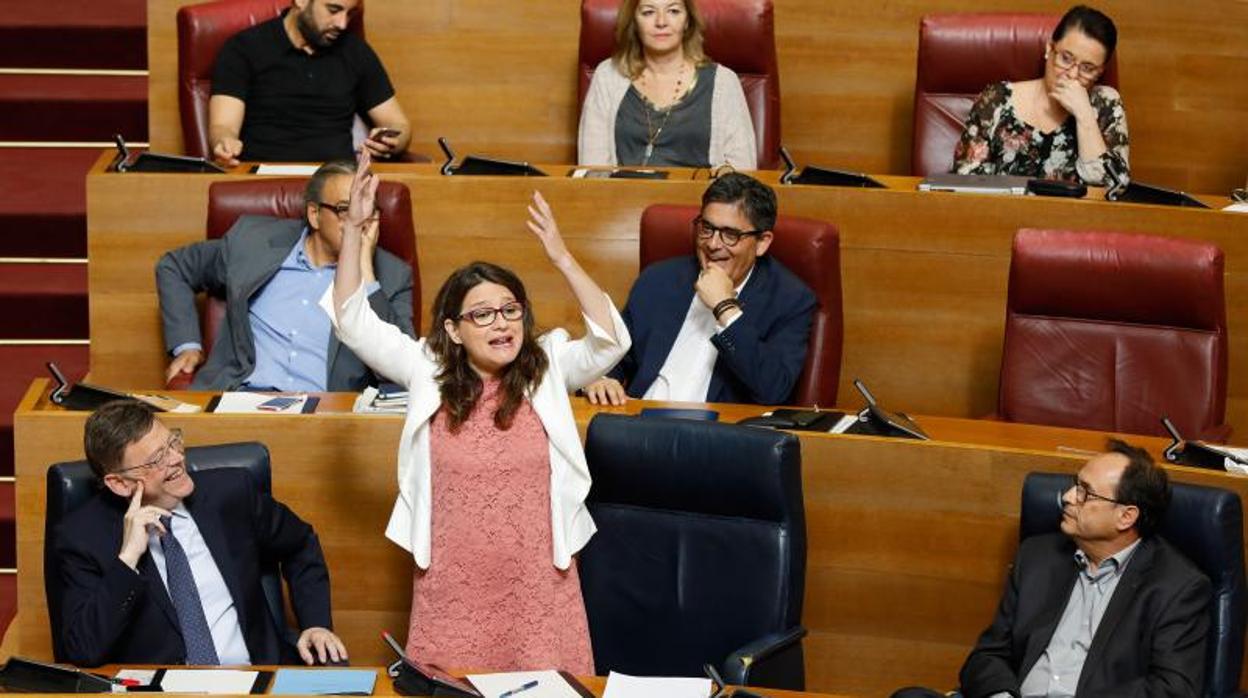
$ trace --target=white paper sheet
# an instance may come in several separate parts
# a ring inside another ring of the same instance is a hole
[[[222,394],[214,413],[286,414],[300,414],[307,400],[307,395],[281,394],[281,396],[298,397],[297,401],[284,409],[276,411],[261,410],[257,406],[279,395],[280,394],[250,392],[226,392]]]
[[[311,176],[319,167],[315,165],[283,165],[261,164],[256,167],[255,174],[260,175],[293,176]]]
[[[161,681],[161,688],[163,693],[196,693],[219,694],[246,695],[250,693],[259,671],[205,669],[201,670],[188,669],[184,670],[171,669],[166,671]]]
[[[613,672],[609,674],[603,698],[653,698],[661,696],[663,698],[708,698],[712,689],[712,683],[708,678],[658,677],[637,677]]]
[[[538,681],[538,686],[513,694],[514,698],[580,698],[579,694],[554,670],[540,671],[510,672],[486,674],[477,674],[465,676],[486,698],[497,698],[508,691],[521,687],[532,681]]]

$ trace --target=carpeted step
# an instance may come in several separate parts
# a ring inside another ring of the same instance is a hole
[[[143,69],[147,67],[146,46],[146,0],[57,0],[53,2],[29,2],[21,0],[6,0],[0,19],[0,67],[119,69]]]
[[[0,74],[0,113],[6,115],[0,121],[0,141],[39,142],[111,142],[114,133],[119,133],[129,142],[146,142],[148,138],[147,111],[147,76],[20,74]]]
[[[100,150],[81,148],[0,148],[0,180],[7,184],[0,188],[0,257],[86,257],[86,174],[100,155]]]
[[[14,452],[13,433],[14,411],[35,378],[52,378],[44,363],[51,361],[55,363],[68,380],[75,382],[87,374],[89,359],[89,348],[86,344],[78,345],[31,344],[27,345],[0,345],[0,475],[9,476],[14,474]]]
[[[0,339],[84,339],[88,337],[87,264],[63,262],[29,263],[0,263],[0,316],[6,319],[0,325]]]
[[[0,482],[0,568],[12,569],[16,567],[15,489],[13,482]]]
[[[2,637],[14,618],[16,610],[16,574],[0,575],[0,637]]]

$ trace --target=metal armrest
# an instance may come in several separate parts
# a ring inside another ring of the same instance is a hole
[[[802,625],[785,630],[768,634],[751,642],[731,653],[722,664],[722,676],[728,683],[741,686],[750,685],[750,675],[757,665],[795,646],[800,646],[800,641],[808,632]]]

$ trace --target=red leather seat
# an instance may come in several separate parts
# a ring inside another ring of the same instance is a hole
[[[974,100],[985,87],[994,82],[1030,80],[1044,75],[1044,48],[1061,16],[1040,14],[968,13],[927,15],[921,19],[918,51],[913,120],[912,173],[917,176],[949,172],[953,164],[953,153]],[[1100,83],[1117,87],[1116,55],[1110,59]]]
[[[1228,345],[1223,280],[1223,252],[1213,244],[1176,238],[1115,233],[1024,229],[1015,235],[1010,271],[1005,334],[1000,381],[998,413],[1004,420],[1107,431],[1165,435],[1159,419],[1168,414],[1185,437],[1224,440],[1231,430],[1223,424],[1226,398]]]
[[[217,182],[210,185],[206,233],[206,240],[221,239],[241,215],[258,215],[301,219],[305,217],[304,191],[307,179],[276,179],[262,178],[257,180]],[[421,327],[421,302],[420,281],[410,194],[406,186],[399,183],[382,181],[377,189],[376,205],[380,213],[379,247],[410,263],[413,279],[412,299],[413,305],[413,326]],[[210,352],[226,311],[225,300],[207,296],[200,311],[201,334],[205,357]],[[187,374],[179,374],[168,386],[173,389],[187,389],[192,378]]]
[[[819,301],[812,322],[806,361],[792,396],[792,404],[830,406],[836,405],[841,360],[843,331],[839,233],[835,226],[827,222],[793,216],[777,216],[773,241],[768,252],[810,287]],[[643,213],[640,226],[640,269],[667,258],[695,254],[691,226],[700,209],[696,206],[658,204],[647,207]]]
[[[773,8],[771,0],[698,0],[698,9],[706,26],[704,46],[706,54],[716,62],[733,70],[740,79],[750,111],[756,138],[759,169],[778,169],[781,136],[779,71],[775,43]],[[578,113],[589,87],[593,72],[601,61],[610,57],[615,49],[615,30],[619,0],[582,0],[579,54],[579,80]]]

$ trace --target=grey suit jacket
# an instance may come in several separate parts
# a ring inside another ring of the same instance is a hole
[[[196,293],[203,292],[226,301],[226,316],[207,358],[195,376],[190,388],[198,390],[236,390],[256,367],[255,346],[248,315],[250,300],[274,275],[299,238],[304,223],[299,220],[243,215],[221,239],[192,244],[166,253],[155,266],[166,352],[188,342],[202,343],[199,318],[195,303]],[[370,295],[369,303],[379,316],[413,338],[412,276],[409,264],[378,247],[374,257],[374,269],[381,288]],[[378,377],[331,333],[327,355],[327,388],[331,391],[357,391],[378,381]]]

